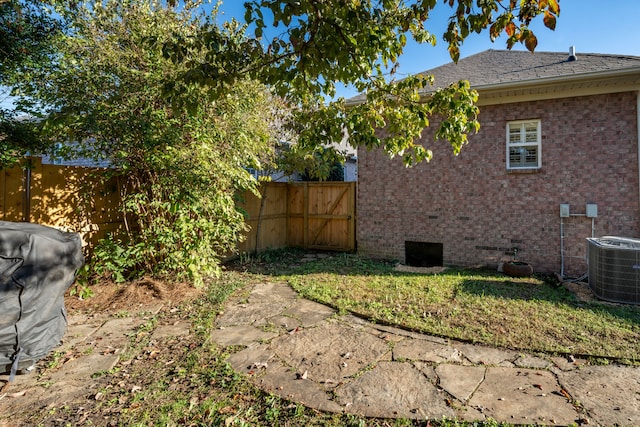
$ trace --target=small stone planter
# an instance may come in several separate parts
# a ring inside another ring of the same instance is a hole
[[[511,261],[503,264],[503,273],[511,277],[530,277],[533,273],[533,268],[531,264],[525,262]]]

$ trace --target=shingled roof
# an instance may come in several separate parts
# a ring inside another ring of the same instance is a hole
[[[640,57],[632,56],[579,53],[572,60],[568,52],[539,52],[531,53],[527,51],[488,50],[459,60],[457,64],[452,62],[424,72],[435,76],[434,87],[442,87],[460,80],[468,80],[472,87],[522,82],[552,78],[564,77],[640,68]]]
[[[495,50],[491,49],[461,59],[456,63],[452,62],[420,73],[435,76],[434,85],[423,90],[424,95],[436,89],[461,80],[468,80],[473,88],[480,90],[542,84],[564,80],[593,79],[617,74],[632,73],[640,76],[640,57],[636,56],[605,54],[579,53],[571,57],[569,52],[535,52],[508,50]],[[365,100],[365,95],[361,94],[349,99],[348,104],[356,104]]]

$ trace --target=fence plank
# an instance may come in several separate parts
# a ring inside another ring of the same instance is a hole
[[[238,252],[257,252],[269,249],[282,248],[287,246],[287,235],[284,231],[287,227],[287,183],[263,183],[260,190],[262,199],[249,192],[244,194],[239,205],[246,213],[245,220],[249,228],[244,241],[238,244]]]
[[[2,188],[0,194],[2,198],[0,204],[2,207],[2,220],[20,222],[25,221],[24,214],[24,201],[23,170],[19,167],[14,167],[10,169],[4,169],[0,172],[2,175]]]

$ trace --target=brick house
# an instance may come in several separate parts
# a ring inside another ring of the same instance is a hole
[[[390,159],[380,151],[358,150],[357,243],[359,252],[374,257],[392,259],[415,265],[496,266],[517,251],[518,260],[532,263],[536,271],[560,273],[570,278],[586,272],[586,237],[609,235],[640,238],[639,132],[640,98],[640,57],[594,54],[575,54],[572,48],[569,54],[563,53],[490,50],[426,71],[435,76],[435,87],[466,78],[479,93],[481,131],[472,135],[459,156],[454,156],[448,143],[434,140],[429,128],[425,130],[422,140],[434,153],[432,162],[405,169],[400,159]]]

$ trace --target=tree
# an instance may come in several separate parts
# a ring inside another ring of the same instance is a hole
[[[528,24],[541,15],[545,25],[553,30],[560,11],[557,0],[446,0],[438,5],[436,0],[255,0],[246,2],[245,21],[254,26],[254,36],[242,40],[241,45],[232,47],[219,43],[209,43],[217,35],[206,27],[191,43],[208,45],[208,57],[216,60],[196,64],[183,76],[188,81],[218,87],[240,76],[249,75],[264,82],[293,104],[299,106],[294,120],[299,128],[299,144],[305,148],[342,140],[342,133],[346,128],[352,145],[370,148],[381,147],[391,156],[401,155],[407,165],[430,159],[432,154],[429,149],[415,142],[434,116],[441,118],[435,138],[448,140],[456,154],[467,141],[467,133],[478,130],[476,101],[477,93],[470,89],[467,82],[460,82],[433,92],[429,97],[421,97],[419,92],[432,84],[431,76],[419,75],[397,81],[392,78],[409,36],[423,44],[436,44],[437,36],[428,30],[430,13],[436,8],[451,8],[448,28],[442,36],[454,61],[459,60],[460,46],[471,33],[487,32],[493,41],[501,34],[508,35],[507,48],[521,42],[532,52],[538,42]],[[344,99],[326,100],[334,97],[336,83],[355,86],[363,95],[362,103],[347,106]],[[274,27],[280,34],[270,40],[261,40],[267,29]],[[180,62],[180,54],[173,57]],[[387,131],[380,135],[381,127]],[[237,61],[237,52],[242,52]]]
[[[390,156],[400,155],[407,165],[432,158],[430,149],[415,142],[432,117],[439,117],[436,137],[448,140],[456,154],[467,141],[466,134],[478,129],[476,94],[464,80],[422,98],[420,91],[432,83],[430,76],[413,76],[396,82],[392,76],[409,36],[422,43],[435,43],[436,37],[427,30],[429,14],[436,6],[436,0],[255,0],[246,3],[246,26],[234,21],[219,26],[213,18],[196,14],[199,1],[125,0],[50,0],[68,27],[51,39],[50,61],[38,61],[23,68],[15,87],[23,97],[19,107],[47,114],[40,128],[49,141],[75,141],[77,154],[108,158],[122,179],[122,213],[128,225],[127,235],[107,240],[99,254],[124,279],[130,273],[175,274],[181,272],[196,280],[216,271],[219,257],[234,246],[244,228],[241,213],[234,207],[234,195],[246,189],[256,191],[257,182],[244,170],[270,159],[275,138],[272,123],[281,123],[272,116],[284,106],[290,113],[289,128],[297,134],[296,153],[321,152],[325,160],[332,156],[323,148],[349,134],[350,143],[369,148],[382,147]],[[447,0],[438,7],[451,7],[452,15],[444,38],[454,61],[458,59],[460,45],[471,32],[488,31],[491,38],[506,32],[508,48],[521,41],[532,51],[537,41],[527,25],[540,14],[551,29],[559,12],[557,0]],[[354,86],[362,92],[364,102],[350,105],[343,99],[333,99],[336,82]],[[281,35],[262,43],[269,16]],[[247,34],[247,24],[253,29],[253,35]]]
[[[202,87],[184,84],[181,88],[181,102],[171,102],[163,93],[185,70],[185,65],[176,65],[163,55],[163,46],[178,39],[191,37],[200,23],[189,8],[179,11],[149,0],[109,1],[67,6],[57,10],[69,23],[72,31],[60,35],[56,42],[57,60],[49,66],[34,68],[29,73],[48,84],[31,84],[31,78],[20,85],[20,90],[47,108],[48,114],[42,125],[42,135],[53,141],[75,141],[69,147],[77,154],[107,160],[114,166],[108,173],[119,175],[121,183],[122,213],[127,225],[126,234],[106,241],[95,252],[100,258],[97,268],[108,266],[117,279],[124,280],[142,274],[167,275],[199,281],[217,271],[219,258],[232,250],[245,228],[242,214],[235,206],[235,195],[247,190],[257,192],[257,183],[244,168],[258,168],[265,159],[269,159],[274,139],[270,130],[276,103],[265,86],[247,78],[238,79],[225,88],[224,96],[213,98]],[[185,63],[202,60],[204,53],[195,48],[185,54]],[[232,37],[223,28],[220,35]],[[177,105],[189,105],[188,111]]]
[[[51,41],[63,29],[62,22],[54,18],[43,10],[39,2],[32,0],[0,0],[0,87],[11,87],[22,79],[24,70],[37,64],[41,65],[47,63],[52,57]],[[46,148],[33,131],[28,121],[17,119],[9,108],[1,108],[0,113],[0,168],[15,165],[26,153],[41,151]]]

